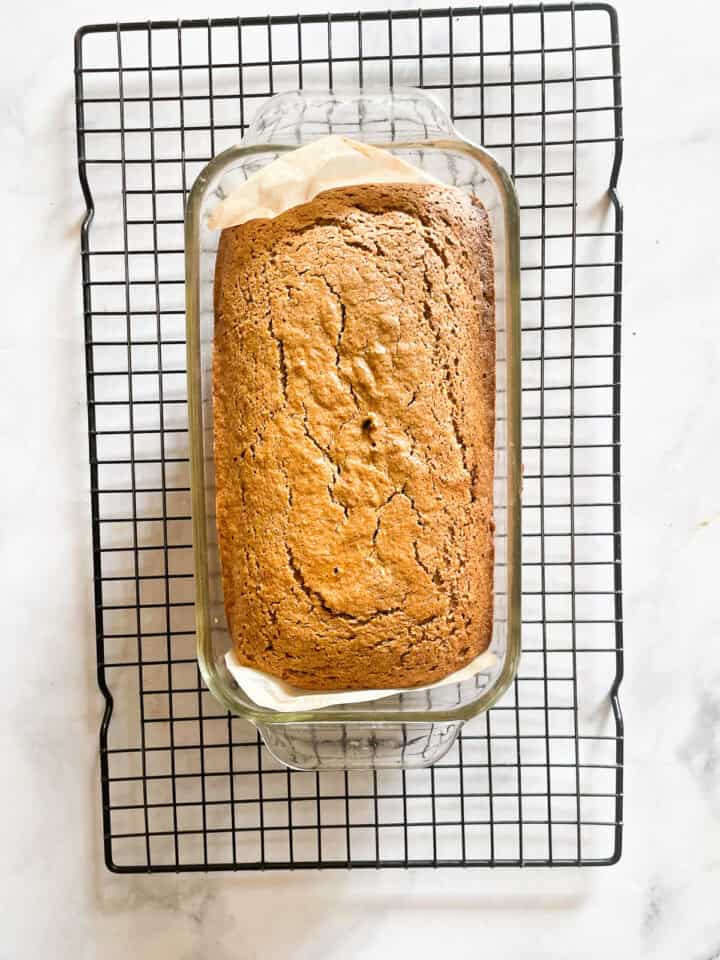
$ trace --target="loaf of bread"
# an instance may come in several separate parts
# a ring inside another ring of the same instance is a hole
[[[227,621],[240,661],[307,689],[341,689],[408,687],[437,681],[467,664],[490,644],[493,618],[493,492],[495,361],[493,259],[488,216],[482,205],[459,190],[428,184],[337,187],[270,220],[254,220],[221,233],[215,274],[214,441],[217,488],[217,523]]]

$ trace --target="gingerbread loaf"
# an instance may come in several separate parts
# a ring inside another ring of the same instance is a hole
[[[426,183],[335,188],[270,220],[256,220],[222,231],[216,263],[213,373],[217,524],[227,619],[239,660],[305,689],[405,688],[434,682],[466,665],[490,644],[493,619],[493,496],[495,373],[494,274],[489,218],[481,203],[456,189]]]

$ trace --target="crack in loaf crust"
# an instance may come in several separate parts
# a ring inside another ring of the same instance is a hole
[[[218,531],[227,619],[240,661],[308,689],[406,687],[435,681],[467,664],[490,644],[493,615],[493,486],[495,371],[493,264],[489,220],[482,205],[456,189],[431,185],[368,185],[330,190],[272,220],[256,220],[222,231],[215,274],[214,423]]]

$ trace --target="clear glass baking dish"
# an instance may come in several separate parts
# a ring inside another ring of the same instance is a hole
[[[200,172],[189,197],[186,214],[187,365],[198,660],[206,685],[224,707],[256,725],[270,751],[287,766],[300,769],[428,766],[443,756],[452,745],[464,721],[488,709],[503,694],[516,674],[520,650],[520,503],[521,481],[519,213],[515,191],[507,174],[487,151],[459,137],[449,118],[433,99],[415,89],[386,91],[297,92],[275,96],[261,108],[242,143],[218,155]],[[210,211],[244,179],[285,152],[333,132],[378,145],[430,172],[435,178],[479,196],[491,217],[495,251],[496,330],[495,553],[494,627],[490,650],[497,659],[471,679],[427,690],[412,690],[376,700],[297,713],[277,712],[258,706],[246,695],[225,666],[224,654],[233,647],[225,618],[215,518],[212,391],[213,285],[218,234],[206,225]]]

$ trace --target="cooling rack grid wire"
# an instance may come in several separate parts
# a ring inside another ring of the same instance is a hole
[[[88,209],[81,237],[99,686],[107,701],[99,741],[105,858],[109,868],[120,872],[358,866],[581,865],[613,863],[621,851],[623,728],[617,694],[623,671],[620,545],[620,342],[622,214],[616,193],[622,146],[619,40],[615,12],[603,3],[580,3],[205,21],[137,23],[87,26],[76,37],[76,110],[80,177]],[[262,102],[283,90],[382,84],[418,86],[432,92],[447,108],[461,133],[492,150],[513,176],[521,202],[523,318],[523,656],[517,681],[497,706],[470,724],[448,755],[430,770],[308,773],[287,771],[266,752],[250,724],[222,713],[202,683],[196,666],[185,380],[183,210],[193,179],[211,157],[237,141]]]

